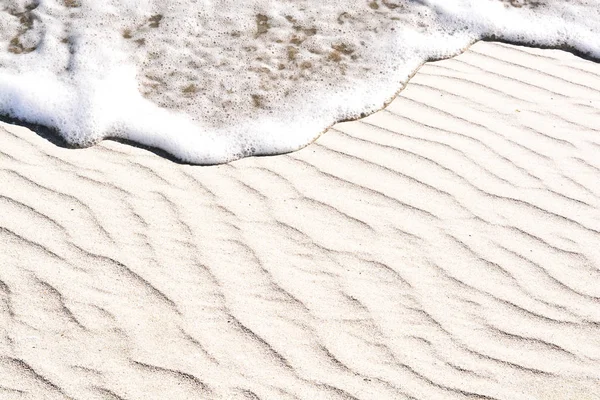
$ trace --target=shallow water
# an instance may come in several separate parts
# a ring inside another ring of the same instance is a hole
[[[304,147],[336,121],[357,118],[381,108],[402,87],[424,61],[452,57],[479,39],[494,39],[535,46],[564,48],[593,59],[600,59],[600,1],[403,0],[368,1],[260,0],[243,1],[225,0],[114,0],[101,2],[88,0],[1,0],[0,9],[0,113],[25,121],[53,127],[72,145],[87,146],[107,137],[123,138],[168,151],[184,161],[199,163],[220,163],[251,155],[283,153]]]

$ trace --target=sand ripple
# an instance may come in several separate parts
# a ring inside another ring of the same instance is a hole
[[[232,164],[205,168],[177,164],[148,152],[111,141],[83,151],[60,148],[20,127],[0,132],[0,398],[89,399],[533,399],[593,399],[600,393],[600,117],[600,66],[557,51],[530,50],[507,45],[480,43],[458,58],[425,65],[397,100],[386,109],[361,121],[339,124],[311,146],[291,155],[241,160]]]

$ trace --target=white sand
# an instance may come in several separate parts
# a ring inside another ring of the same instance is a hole
[[[528,50],[506,45],[480,43],[456,59],[425,65],[388,109],[358,122],[340,124],[304,150],[285,156],[246,159],[216,168],[180,165],[140,149],[110,141],[82,151],[60,148],[24,128],[5,125],[0,136],[0,399],[406,399],[599,399],[600,391],[600,66],[559,51]]]

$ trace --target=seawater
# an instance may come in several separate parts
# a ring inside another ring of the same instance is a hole
[[[378,110],[396,94],[424,61],[453,57],[477,40],[492,39],[543,47],[564,48],[592,59],[600,59],[600,0],[170,0],[0,0],[0,114],[53,128],[73,146],[88,146],[108,137],[119,137],[166,150],[182,160],[194,163],[221,163],[252,155],[277,154],[302,148],[337,121],[357,118]]]

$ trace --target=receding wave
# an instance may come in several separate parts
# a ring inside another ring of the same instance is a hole
[[[71,146],[88,146],[110,136],[126,139],[166,150],[182,160],[195,163],[220,163],[251,155],[284,153],[303,147],[337,121],[357,118],[379,109],[395,95],[424,61],[453,57],[477,40],[491,39],[542,47],[563,48],[590,59],[600,59],[600,1],[468,0],[251,0],[247,1],[231,0],[112,0],[100,2],[89,0],[2,0],[0,15],[0,113],[14,118],[55,128]]]

